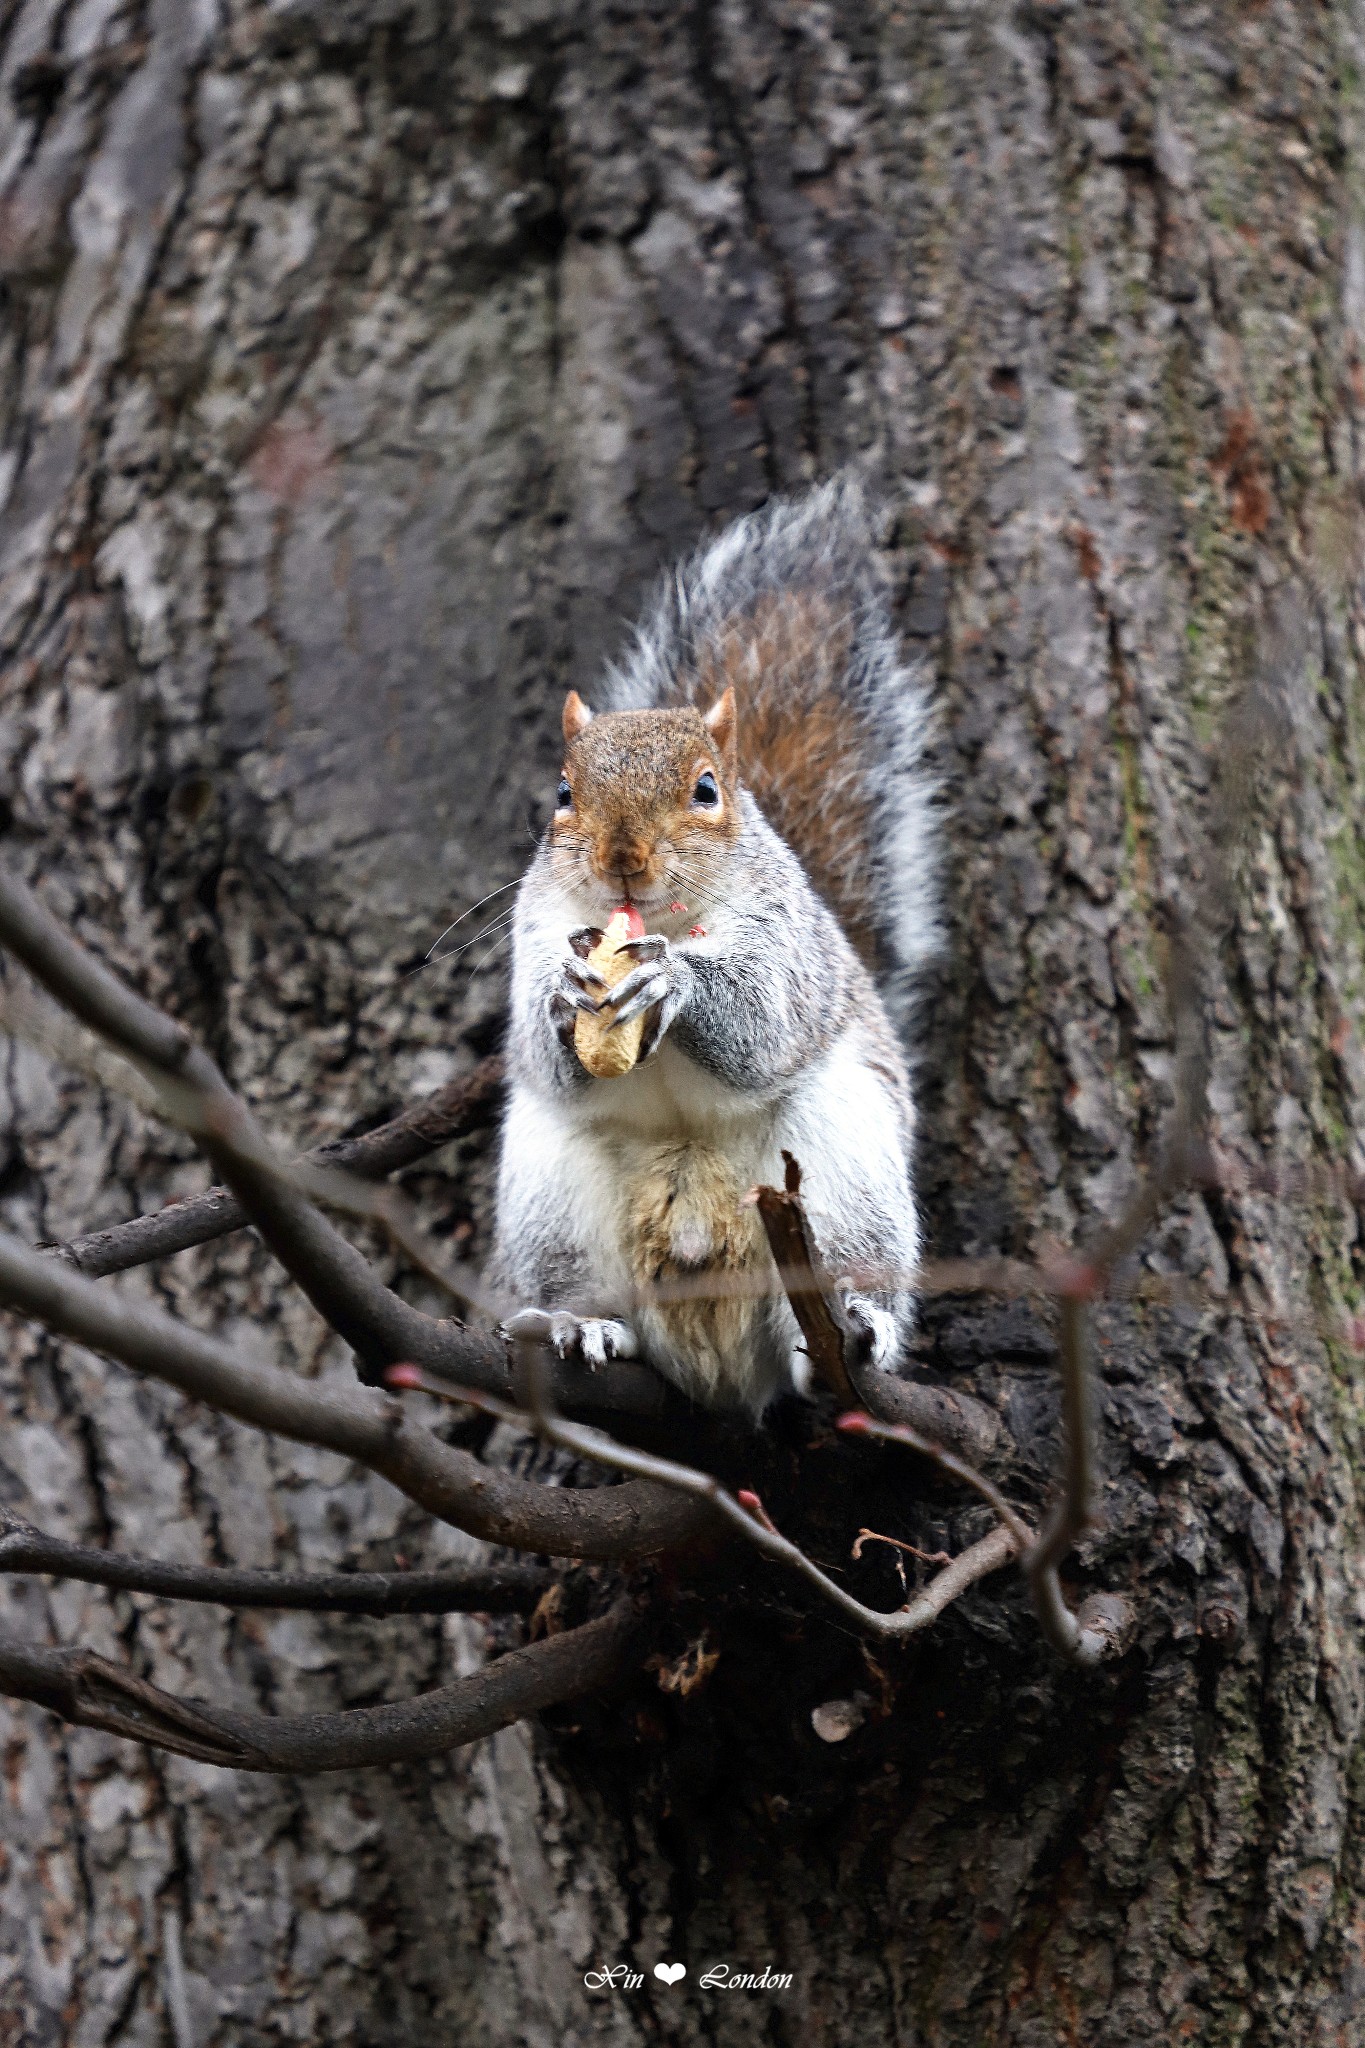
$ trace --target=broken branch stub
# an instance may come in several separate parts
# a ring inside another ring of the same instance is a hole
[[[824,1272],[800,1196],[801,1168],[791,1153],[784,1151],[785,1185],[782,1191],[767,1185],[756,1188],[754,1197],[773,1257],[804,1340],[812,1367],[839,1401],[850,1404],[860,1399],[850,1374],[848,1360],[864,1343],[864,1333],[848,1314]]]

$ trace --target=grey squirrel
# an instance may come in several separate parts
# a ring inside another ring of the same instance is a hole
[[[934,789],[922,761],[928,716],[925,688],[900,659],[874,565],[872,520],[859,484],[847,477],[739,520],[669,577],[622,664],[608,674],[596,716],[572,691],[564,708],[565,755],[552,819],[518,891],[514,923],[508,1099],[499,1166],[495,1275],[505,1299],[551,1312],[555,1344],[591,1363],[639,1355],[701,1403],[760,1411],[784,1385],[806,1390],[808,1370],[793,1314],[777,1286],[761,1224],[747,1191],[782,1178],[784,1148],[801,1163],[806,1209],[825,1264],[867,1326],[873,1358],[894,1368],[910,1328],[919,1233],[911,1164],[916,1111],[899,1033],[917,970],[936,946]],[[592,1078],[575,1052],[574,1024],[580,1014],[645,1019],[638,1064],[613,1079]],[[586,957],[620,905],[644,920],[627,977],[610,988]]]

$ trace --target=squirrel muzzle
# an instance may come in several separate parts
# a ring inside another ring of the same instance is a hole
[[[654,848],[637,838],[624,839],[612,838],[599,842],[594,851],[594,866],[600,879],[606,882],[642,885],[653,881]]]

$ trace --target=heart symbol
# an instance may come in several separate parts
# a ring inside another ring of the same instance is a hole
[[[654,1974],[657,1978],[670,1985],[674,1984],[684,1977],[686,1973],[686,1965],[680,1962],[674,1963],[659,1962],[654,1965]]]

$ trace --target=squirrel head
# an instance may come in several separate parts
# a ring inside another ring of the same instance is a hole
[[[695,909],[722,878],[726,860],[739,834],[736,706],[729,688],[706,714],[689,707],[593,714],[575,691],[568,694],[562,715],[566,750],[549,837],[552,868],[561,885],[600,904],[634,903],[646,917],[681,899]]]

